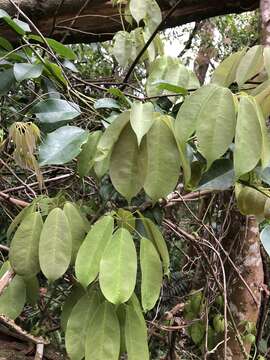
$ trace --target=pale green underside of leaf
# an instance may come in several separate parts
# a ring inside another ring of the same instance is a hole
[[[240,100],[238,111],[238,115],[237,120],[235,141],[234,162],[235,173],[237,178],[255,168],[261,157],[262,147],[262,138],[260,122],[259,121],[253,99],[247,96],[243,96]]]
[[[246,52],[246,48],[242,49],[242,50],[232,54],[219,64],[218,66],[213,73],[211,82],[214,84],[221,86],[228,87],[234,82],[235,82],[236,76],[236,71],[239,64],[243,56],[244,56]]]
[[[162,265],[158,254],[153,244],[150,240],[146,238],[142,238],[140,248],[140,262],[142,275],[141,288],[142,305],[145,312],[151,310],[155,305],[159,297],[160,292],[162,284]]]
[[[122,228],[117,230],[107,245],[101,259],[100,265],[99,282],[103,294],[107,300],[114,304],[118,304],[126,302],[131,296],[135,288],[137,271],[137,256],[135,246],[131,234],[126,229]]]
[[[240,87],[241,86],[247,81],[256,75],[262,70],[263,64],[263,47],[260,45],[256,45],[249,49],[242,59],[241,60],[238,66],[236,73],[236,81]]]
[[[153,124],[154,118],[154,108],[153,104],[149,102],[148,103],[134,102],[131,109],[130,120],[131,126],[135,133],[137,137],[138,141],[139,146],[143,137],[150,129]]]
[[[122,195],[129,201],[141,190],[143,183],[143,177],[141,164],[139,158],[140,155],[136,136],[129,123],[124,129],[120,135],[118,140],[113,149],[110,161],[110,176],[113,184],[117,191]]]
[[[113,229],[114,223],[114,219],[110,216],[105,216],[96,222],[91,229],[87,235],[83,243],[80,248],[76,259],[75,268],[76,277],[81,284],[86,288],[97,276],[99,271],[100,261],[107,244],[111,240]]]
[[[0,314],[5,315],[11,319],[15,319],[19,316],[23,309],[26,299],[26,289],[25,284],[23,278],[18,275],[16,275],[13,279],[9,285],[0,297]]]
[[[68,320],[66,332],[65,336],[65,340],[67,352],[71,360],[82,360],[85,356],[85,345],[86,337],[89,325],[94,314],[99,305],[99,300],[98,296],[94,291],[85,294],[75,305],[72,310],[70,316]]]
[[[200,112],[197,124],[196,131],[198,142],[198,148],[207,161],[207,168],[209,168],[214,161],[223,155],[231,144],[234,138],[236,122],[236,116],[234,100],[231,91],[226,88],[218,87],[208,98]]]
[[[33,276],[39,272],[40,270],[38,253],[40,236],[43,224],[42,218],[39,212],[34,212],[26,216],[18,228],[12,240],[10,250],[9,258],[11,265],[14,270],[18,275],[27,276]]]
[[[136,311],[132,305],[128,305],[126,308],[125,332],[125,341],[127,350],[128,358],[130,360],[149,360],[149,353],[147,339],[147,330],[146,325],[144,321],[142,322]]]
[[[159,200],[160,198],[165,197],[174,190],[178,180],[180,167],[180,159],[177,144],[173,132],[163,119],[167,116],[157,115],[151,128],[147,134],[146,138],[147,154],[147,168],[144,183],[144,189],[147,195],[155,202]]]
[[[112,124],[106,129],[104,133],[101,137],[97,147],[97,155],[95,159],[95,161],[100,161],[106,159],[110,154],[114,145],[117,141],[121,133],[129,121],[130,119],[130,113],[131,112],[127,111],[118,116],[118,118],[114,120]]]
[[[74,263],[79,249],[85,237],[87,230],[86,232],[86,227],[85,222],[77,208],[70,202],[65,203],[63,210],[69,222],[72,239],[72,263]]]
[[[66,216],[62,210],[58,208],[54,208],[49,214],[44,224],[41,234],[39,248],[39,254],[40,266],[43,273],[50,282],[54,281],[61,277],[67,270],[71,260],[72,248],[72,237],[68,220]]]
[[[87,332],[86,343],[86,353],[85,360],[118,360],[120,352],[120,329],[119,322],[116,315],[115,309],[111,303],[105,302],[99,306],[93,317],[91,321]]]

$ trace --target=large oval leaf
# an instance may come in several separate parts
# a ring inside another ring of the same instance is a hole
[[[47,99],[41,101],[32,108],[32,111],[37,117],[41,123],[50,123],[48,124],[71,120],[75,118],[81,114],[80,108],[77,104],[60,99]]]
[[[144,135],[148,132],[152,125],[154,120],[153,113],[154,115],[154,108],[152,103],[148,102],[146,103],[136,102],[132,104],[130,119],[131,125],[137,137],[139,146]]]
[[[249,49],[242,59],[241,60],[236,72],[236,81],[240,87],[241,86],[247,81],[256,75],[262,70],[264,62],[263,57],[263,47],[260,45],[256,45]]]
[[[13,279],[0,297],[0,314],[5,315],[11,319],[14,319],[18,317],[22,311],[26,300],[26,289],[24,281],[22,277],[16,275]]]
[[[175,138],[171,130],[164,120],[167,117],[157,114],[153,125],[147,135],[147,166],[146,175],[144,183],[144,189],[148,196],[154,201],[156,201],[163,197],[165,197],[174,190],[178,180],[180,167],[179,153]]]
[[[66,299],[63,305],[61,315],[61,328],[65,333],[68,321],[68,320],[73,309],[75,305],[84,294],[85,296],[85,290],[80,285],[76,284],[73,287],[71,292]]]
[[[145,322],[141,320],[133,306],[129,305],[126,308],[125,332],[125,341],[127,350],[128,358],[130,360],[149,360],[149,354],[147,338],[147,328]]]
[[[152,63],[149,72],[149,76],[147,80],[146,89],[148,96],[155,96],[163,94],[170,94],[170,92],[161,90],[159,88],[161,81],[183,88],[187,88],[189,84],[190,78],[190,73],[188,69],[182,64],[181,64],[180,60],[169,56],[161,56]]]
[[[101,258],[99,280],[102,292],[106,299],[115,304],[125,303],[131,296],[135,288],[137,269],[137,256],[135,246],[132,238],[129,232],[126,229],[122,228],[117,230],[108,244]]]
[[[98,274],[101,258],[107,244],[111,240],[114,224],[114,219],[110,216],[104,216],[103,218],[96,222],[89,232],[79,250],[76,261],[75,266],[75,270],[76,276],[79,282],[86,288],[92,281],[94,281]]]
[[[24,276],[33,276],[37,274],[40,270],[38,253],[40,236],[43,224],[42,218],[39,212],[34,212],[26,216],[18,228],[12,240],[10,250],[9,259],[12,267],[17,274]]]
[[[107,302],[105,302],[99,306],[90,323],[89,322],[89,326],[86,338],[86,353],[85,360],[118,360],[120,352],[120,328],[118,319],[116,314],[113,305]]]
[[[140,21],[146,17],[147,13],[147,5],[148,1],[142,0],[131,0],[129,4],[129,9],[131,14],[138,24],[139,24]]]
[[[170,261],[168,249],[164,238],[162,234],[157,225],[153,223],[150,219],[140,216],[141,219],[143,223],[148,238],[152,241],[159,253],[161,257],[163,264],[164,273],[168,276],[169,272]]]
[[[72,237],[68,220],[66,216],[62,210],[58,208],[54,208],[49,214],[44,224],[41,234],[39,248],[39,257],[41,270],[50,282],[54,281],[63,275],[67,269],[71,261],[72,245]]]
[[[78,157],[78,171],[79,175],[81,178],[88,175],[95,163],[95,157],[97,150],[97,145],[99,141],[102,134],[102,132],[100,131],[96,131],[89,134],[88,137],[87,143],[86,143],[82,146],[82,150]]]
[[[81,148],[83,144],[87,142],[88,132],[78,127],[72,126],[64,126],[60,128],[49,134],[41,145],[39,150],[40,166],[52,164],[58,165],[67,163],[73,159],[81,152]]]
[[[63,210],[69,222],[72,238],[72,262],[75,262],[76,256],[81,245],[85,237],[86,232],[86,227],[85,222],[80,213],[76,207],[76,206],[69,202],[65,203]]]
[[[111,157],[110,166],[110,176],[113,184],[117,191],[122,195],[129,201],[139,192],[142,187],[143,179],[142,168],[140,163],[139,150],[137,141],[136,136],[132,129],[129,123],[124,129],[121,134],[118,140],[113,149]]]
[[[110,154],[114,145],[118,139],[122,131],[130,120],[130,113],[131,112],[127,111],[117,117],[110,126],[106,129],[99,142],[97,148],[97,155],[95,161],[100,161],[106,159]]]
[[[118,31],[114,37],[114,43],[113,47],[112,52],[120,66],[124,68],[128,65],[130,57],[132,50],[132,43],[131,38],[129,33],[125,31]]]
[[[148,311],[152,309],[155,305],[159,297],[160,292],[162,284],[162,265],[158,254],[152,242],[148,239],[143,237],[141,240],[140,251],[140,260],[142,276],[141,289],[142,304],[144,311]]]
[[[256,109],[254,101],[251,97],[246,96],[242,96],[239,103],[236,130],[235,142],[234,163],[235,173],[238,178],[242,175],[250,171],[255,168],[261,157],[262,147],[262,136],[260,123],[258,118]]]
[[[234,82],[235,82],[237,68],[242,58],[245,54],[246,52],[246,48],[242,49],[242,50],[232,54],[219,64],[218,66],[213,73],[211,82],[218,85],[226,87],[228,87]]]
[[[200,111],[199,119],[197,124],[196,133],[198,140],[198,146],[199,150],[206,159],[207,161],[207,168],[209,168],[214,161],[223,155],[231,144],[234,138],[236,122],[236,116],[234,100],[231,92],[228,88],[217,87],[215,91],[208,97]]]
[[[193,94],[186,98],[177,115],[175,123],[175,129],[176,137],[183,143],[187,142],[190,136],[195,132],[198,122],[201,118],[201,113],[207,103],[209,98],[216,92],[217,86],[215,85],[208,85],[202,87],[194,92]]]
[[[82,360],[85,356],[85,343],[88,327],[91,320],[99,304],[99,296],[93,291],[85,294],[76,304],[73,308],[70,315],[68,322],[65,336],[65,340],[67,352],[71,360]]]

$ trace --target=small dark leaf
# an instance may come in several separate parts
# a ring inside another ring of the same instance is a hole
[[[220,159],[215,161],[208,171],[204,173],[199,183],[198,190],[211,190],[222,191],[227,189],[233,186],[235,180],[235,176],[233,168],[233,164],[231,160],[227,159]]]

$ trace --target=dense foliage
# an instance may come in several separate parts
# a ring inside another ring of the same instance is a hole
[[[160,9],[154,0],[142,1],[117,1],[120,9],[125,8],[125,21],[144,25],[129,32],[124,30],[115,35],[112,45],[99,49],[106,60],[101,74],[98,69],[85,69],[85,64],[76,65],[83,52],[96,63],[93,48],[69,47],[39,34],[33,35],[28,24],[17,19],[12,19],[4,11],[0,11],[0,16],[20,37],[20,46],[16,48],[4,38],[0,38],[0,89],[1,101],[0,160],[1,168],[7,170],[16,163],[16,178],[22,169],[36,175],[40,196],[21,179],[22,186],[28,190],[31,202],[22,204],[23,208],[13,220],[3,237],[10,247],[8,257],[1,266],[0,279],[10,273],[12,280],[0,297],[0,313],[11,319],[17,319],[27,304],[35,308],[42,288],[51,296],[41,316],[44,317],[57,289],[61,286],[64,296],[60,296],[62,330],[65,334],[66,351],[71,359],[116,360],[125,352],[130,360],[149,359],[147,325],[144,314],[152,310],[158,303],[162,287],[170,277],[170,255],[160,226],[162,219],[161,207],[167,205],[171,198],[178,196],[181,186],[187,192],[222,192],[233,188],[239,209],[243,215],[256,215],[260,222],[269,219],[269,183],[270,143],[265,120],[270,116],[269,100],[270,52],[259,45],[241,49],[228,57],[214,70],[209,84],[201,86],[195,74],[178,59],[165,55],[162,42],[158,34],[147,48],[145,45],[161,21]],[[199,350],[203,352],[205,339],[210,351],[216,347],[228,324],[223,321],[226,310],[222,293],[214,299],[216,311],[211,314],[209,325],[199,318],[206,299],[201,290],[191,295],[184,309],[190,337]],[[66,164],[70,164],[72,178],[76,184],[70,191],[52,189],[46,193],[46,173],[61,167],[65,169]],[[80,81],[79,73],[114,76],[113,66],[118,77],[136,60],[135,84],[108,81],[108,87],[89,81]],[[243,342],[254,342],[254,324],[247,322],[243,333]],[[43,317],[28,329],[37,335],[46,336]],[[263,230],[262,241],[267,249],[269,226]],[[72,191],[79,193],[79,201],[74,201]],[[92,198],[91,189],[98,189]],[[0,193],[0,199],[5,199],[5,193]],[[79,89],[86,84],[85,92]]]

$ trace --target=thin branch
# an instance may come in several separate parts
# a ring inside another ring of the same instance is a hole
[[[154,31],[142,49],[139,53],[130,67],[123,81],[124,85],[121,88],[121,90],[124,90],[129,79],[136,66],[145,52],[153,41],[159,30],[161,30],[163,26],[167,22],[170,17],[175,11],[179,5],[182,1],[183,0],[178,0],[175,4],[163,19],[161,22]]]

